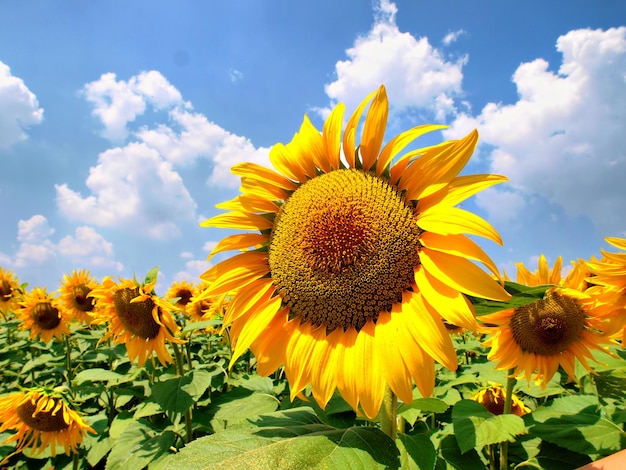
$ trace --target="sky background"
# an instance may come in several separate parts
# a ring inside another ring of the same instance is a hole
[[[535,269],[538,256],[544,253],[551,264],[560,254],[567,266],[570,260],[599,255],[606,236],[626,237],[626,2],[619,0],[505,1],[499,0],[379,1],[343,0],[300,2],[288,0],[178,1],[68,1],[6,0],[0,6],[0,267],[13,270],[22,282],[55,290],[66,272],[88,268],[99,280],[106,275],[143,279],[150,267],[161,267],[157,293],[162,295],[174,280],[195,280],[208,266],[206,255],[229,230],[200,228],[201,221],[220,212],[213,205],[237,195],[239,183],[228,169],[240,160],[267,163],[269,149],[277,142],[287,143],[300,126],[305,112],[320,130],[328,110],[339,101],[346,103],[348,116],[369,92],[386,85],[391,108],[386,140],[411,127],[426,123],[446,123],[450,129],[417,142],[423,146],[479,129],[480,145],[463,173],[499,173],[511,181],[483,192],[463,205],[490,221],[502,235],[504,246],[480,242],[499,267],[514,277],[516,261]]]

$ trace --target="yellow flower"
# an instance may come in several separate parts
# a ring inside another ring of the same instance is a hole
[[[21,320],[19,328],[30,332],[29,339],[34,339],[38,337],[45,343],[49,343],[53,337],[60,338],[71,333],[68,327],[70,316],[67,310],[62,307],[59,298],[47,293],[45,288],[36,287],[30,292],[26,292],[20,302],[21,308],[17,313],[17,317]]]
[[[545,298],[521,307],[507,309],[493,314],[481,316],[480,320],[487,325],[486,332],[494,335],[483,343],[491,349],[487,359],[497,362],[497,369],[514,369],[514,375],[524,375],[529,381],[532,375],[544,388],[561,365],[571,380],[575,376],[575,359],[579,360],[586,370],[591,371],[588,359],[593,359],[591,349],[606,349],[601,344],[610,342],[601,334],[602,322],[594,312],[595,301],[585,290],[586,285],[587,267],[580,263],[575,263],[573,269],[565,279],[561,278],[561,258],[558,258],[552,270],[549,269],[546,259],[542,254],[539,260],[539,269],[532,274],[523,264],[518,264],[518,273],[517,282],[532,286],[550,284],[557,285],[546,292]]]
[[[166,341],[181,344],[185,342],[175,336],[180,330],[170,313],[173,309],[172,304],[159,298],[152,293],[156,281],[142,286],[135,281],[120,279],[120,283],[116,283],[111,277],[105,277],[101,285],[91,291],[90,295],[96,299],[96,307],[93,324],[108,323],[108,330],[101,341],[111,338],[117,344],[125,344],[131,362],[137,358],[139,367],[144,365],[148,358],[155,352],[161,364],[174,363],[166,347]]]
[[[71,275],[64,275],[59,291],[62,304],[71,314],[73,318],[80,323],[84,323],[88,325],[93,321],[90,315],[94,308],[94,299],[88,295],[98,285],[94,278],[91,276],[89,271],[84,270],[78,271],[74,270]]]
[[[622,347],[626,347],[626,239],[618,238],[605,238],[606,242],[623,251],[618,253],[602,251],[603,257],[601,261],[593,260],[585,262],[591,272],[587,280],[592,286],[588,289],[598,304],[596,311],[599,317],[607,320],[607,324],[604,329],[606,334],[620,336]]]
[[[11,270],[6,270],[0,267],[0,312],[5,318],[12,312],[13,314],[18,307],[19,309],[18,296],[20,294],[18,282],[17,278]]]
[[[302,126],[289,144],[276,144],[269,153],[274,170],[251,163],[237,164],[231,171],[241,177],[241,196],[216,207],[229,210],[202,223],[206,226],[257,231],[229,236],[220,241],[211,254],[240,248],[243,252],[212,267],[200,277],[211,283],[202,296],[232,295],[224,320],[234,345],[233,362],[249,347],[256,354],[258,371],[265,376],[284,364],[292,399],[310,384],[314,398],[324,408],[336,388],[356,411],[361,406],[368,418],[377,415],[387,383],[402,401],[412,401],[412,378],[424,395],[430,395],[434,385],[434,359],[453,370],[457,365],[455,350],[441,318],[461,327],[475,329],[475,314],[464,294],[503,301],[511,296],[473,261],[480,261],[497,276],[497,268],[483,250],[463,234],[480,235],[501,244],[499,234],[483,219],[455,206],[477,192],[507,179],[493,175],[458,176],[472,154],[478,138],[475,131],[462,139],[398,154],[418,136],[445,127],[437,125],[418,126],[393,138],[382,148],[389,108],[384,86],[361,103],[348,122],[342,139],[343,103],[333,108],[320,133],[305,116]],[[365,108],[370,101],[360,144],[356,145],[357,127]]]
[[[504,403],[506,399],[506,391],[500,386],[492,386],[479,391],[473,395],[472,399],[483,405],[490,412],[495,415],[500,415],[504,413]],[[519,416],[523,416],[531,411],[516,394],[513,393],[511,400],[511,413]]]
[[[33,390],[26,392],[17,392],[0,398],[0,432],[12,430],[17,432],[3,442],[7,443],[17,441],[16,453],[30,447],[35,454],[40,453],[50,445],[52,455],[56,457],[56,445],[63,446],[67,455],[71,452],[77,452],[77,447],[83,440],[87,432],[96,433],[83,419],[78,413],[70,408],[63,399],[38,390]]]

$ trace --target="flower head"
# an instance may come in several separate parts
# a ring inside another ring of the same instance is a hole
[[[89,271],[84,270],[78,271],[74,270],[71,275],[64,275],[60,289],[60,298],[63,305],[71,314],[74,319],[81,323],[90,324],[92,320],[90,314],[94,308],[94,299],[88,295],[98,285],[94,278],[90,275]]]
[[[71,333],[69,329],[70,314],[61,304],[59,298],[47,293],[45,288],[36,287],[31,292],[26,292],[20,302],[21,308],[17,313],[18,318],[21,320],[19,328],[30,332],[30,339],[34,339],[38,337],[45,343],[49,343],[53,337],[60,338]]]
[[[13,272],[9,270],[6,270],[0,267],[0,312],[3,316],[7,317],[9,313],[14,312],[19,307],[18,298],[20,291],[17,278]]]
[[[575,374],[575,359],[579,360],[586,370],[592,370],[587,359],[593,359],[591,351],[595,349],[606,349],[602,344],[610,342],[602,334],[602,321],[597,316],[594,309],[595,303],[585,289],[587,285],[585,281],[587,268],[584,264],[577,263],[565,279],[560,278],[561,258],[557,259],[552,270],[549,270],[546,258],[542,255],[539,260],[539,268],[534,274],[519,263],[517,282],[529,285],[555,284],[557,286],[548,290],[544,298],[523,306],[504,310],[493,314],[481,316],[480,319],[487,327],[485,331],[493,335],[483,343],[491,348],[487,359],[498,362],[497,369],[515,369],[514,375],[524,375],[529,381],[532,375],[544,388],[561,365],[571,380]]]
[[[16,453],[30,447],[36,455],[50,446],[52,455],[56,456],[56,445],[62,446],[67,456],[72,452],[77,452],[77,447],[83,440],[87,432],[96,433],[77,412],[70,408],[63,398],[48,393],[40,390],[31,390],[26,392],[17,392],[0,398],[0,432],[13,430],[17,432],[3,442],[7,443],[17,441]]]
[[[504,406],[506,398],[506,391],[500,386],[490,386],[479,391],[471,398],[482,405],[494,415],[499,415],[504,414]],[[523,416],[531,411],[517,395],[513,394],[511,398],[511,413],[519,416]]]
[[[314,398],[324,407],[337,388],[349,405],[371,417],[378,413],[386,384],[406,403],[412,400],[412,380],[426,396],[434,389],[434,360],[453,370],[458,365],[453,345],[441,319],[468,329],[476,328],[474,311],[464,294],[501,301],[510,298],[503,288],[472,261],[480,261],[497,277],[497,268],[485,253],[464,234],[480,235],[501,244],[499,234],[483,219],[455,206],[480,190],[506,180],[494,175],[457,176],[469,159],[478,140],[476,131],[459,140],[401,153],[407,145],[421,135],[445,127],[436,125],[418,126],[395,137],[382,147],[389,108],[384,86],[361,102],[342,132],[344,105],[339,103],[328,116],[320,134],[306,116],[299,131],[287,145],[276,144],[269,153],[275,170],[250,163],[237,164],[231,171],[241,177],[241,196],[217,206],[229,211],[209,219],[202,225],[252,231],[223,238],[212,253],[238,249],[243,252],[212,267],[201,277],[211,284],[199,298],[228,294],[232,299],[223,319],[234,345],[233,362],[249,347],[256,356],[259,373],[267,375],[283,364],[291,389],[292,399],[310,384]],[[357,147],[357,127],[369,102],[361,139]]]
[[[118,284],[110,277],[105,277],[101,285],[89,294],[97,300],[93,324],[108,323],[108,331],[101,341],[110,338],[117,344],[126,344],[129,357],[132,363],[137,357],[139,367],[143,366],[154,351],[162,365],[174,362],[165,345],[166,341],[181,344],[185,342],[175,336],[180,329],[171,315],[173,308],[172,304],[161,299],[153,293],[154,282],[142,285],[133,280],[121,280]]]

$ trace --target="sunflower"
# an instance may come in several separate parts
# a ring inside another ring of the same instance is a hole
[[[590,275],[586,280],[592,285],[589,290],[593,295],[598,304],[597,312],[600,317],[606,319],[608,323],[605,329],[605,333],[611,335],[619,335],[622,343],[622,347],[626,346],[626,239],[609,237],[605,239],[609,244],[623,251],[616,253],[602,250],[603,256],[602,260],[593,260],[584,262],[589,267]]]
[[[64,275],[60,289],[60,298],[63,305],[71,314],[73,319],[81,323],[90,324],[92,320],[90,313],[94,308],[94,299],[88,295],[98,285],[95,279],[91,276],[89,271],[83,270],[77,271],[75,269],[71,275]]]
[[[18,297],[20,293],[20,291],[17,278],[11,270],[6,270],[0,267],[0,313],[6,318],[19,307]]]
[[[56,456],[56,445],[64,446],[66,456],[77,451],[77,447],[83,440],[87,432],[96,433],[83,419],[80,414],[70,408],[63,398],[36,389],[25,392],[17,392],[0,398],[0,433],[9,430],[13,430],[17,432],[3,442],[7,443],[17,441],[16,453],[30,447],[35,454],[39,454],[50,445],[52,456]]]
[[[457,176],[473,153],[478,138],[475,130],[464,138],[398,154],[420,135],[446,127],[438,125],[422,125],[397,135],[382,148],[389,106],[383,85],[360,104],[342,131],[344,104],[336,105],[326,120],[321,134],[306,117],[290,143],[274,145],[269,156],[275,170],[248,162],[234,166],[231,172],[241,177],[241,195],[216,207],[229,210],[202,223],[207,226],[254,231],[231,235],[219,242],[211,254],[238,249],[242,252],[213,266],[200,277],[211,283],[201,297],[228,295],[232,298],[223,318],[234,346],[231,365],[249,347],[256,356],[259,374],[268,375],[284,364],[293,399],[310,384],[314,398],[324,408],[336,389],[356,411],[360,406],[369,418],[378,414],[386,385],[404,402],[412,402],[412,379],[425,397],[433,391],[435,359],[452,370],[458,365],[454,347],[441,319],[468,329],[476,328],[474,310],[464,294],[490,299],[507,300],[511,296],[473,261],[480,261],[497,277],[495,263],[465,234],[480,235],[501,244],[500,236],[484,219],[455,206],[477,192],[507,179],[496,175]],[[371,102],[363,126],[360,145],[356,146],[357,128],[366,106]]]
[[[517,282],[531,286],[551,284],[556,285],[545,293],[544,298],[527,305],[508,309],[492,314],[481,316],[480,320],[487,326],[485,332],[494,334],[483,343],[491,348],[487,359],[497,362],[497,369],[514,369],[514,375],[524,375],[529,382],[532,376],[545,387],[560,366],[565,370],[570,380],[574,379],[576,358],[590,372],[589,359],[593,359],[591,349],[607,350],[603,343],[611,342],[602,333],[603,323],[595,311],[596,300],[587,292],[588,269],[584,263],[574,263],[574,267],[564,280],[561,276],[562,259],[559,257],[551,271],[544,255],[539,258],[538,270],[532,273],[522,264],[518,264]]]
[[[90,296],[96,299],[96,307],[93,324],[108,323],[108,331],[100,341],[110,338],[117,344],[125,343],[131,363],[136,357],[141,368],[149,357],[154,351],[162,365],[174,362],[165,345],[166,341],[179,344],[186,342],[175,336],[180,330],[171,314],[174,308],[172,304],[161,299],[152,292],[156,281],[142,285],[133,280],[120,279],[118,284],[110,277],[105,277],[101,285],[91,291]]]
[[[472,400],[476,401],[481,404],[494,415],[499,415],[504,414],[504,405],[506,398],[506,392],[500,385],[484,388],[473,395]],[[511,399],[511,413],[519,416],[523,416],[531,411],[517,395],[513,393]]]
[[[16,315],[21,321],[18,328],[30,331],[30,339],[34,339],[38,337],[45,343],[49,343],[53,337],[60,338],[71,333],[68,327],[70,319],[70,314],[61,304],[59,298],[47,293],[45,288],[36,287],[31,292],[26,292],[20,302],[21,306]]]

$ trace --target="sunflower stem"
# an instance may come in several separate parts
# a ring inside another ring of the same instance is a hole
[[[506,393],[504,405],[503,414],[510,414],[512,406],[512,401],[513,389],[516,382],[516,379],[514,375],[515,371],[515,368],[511,368],[508,372],[508,376],[506,388]],[[508,441],[500,442],[500,470],[504,470],[508,469]]]
[[[73,374],[71,358],[71,341],[69,335],[66,335],[65,338],[66,358],[65,365],[69,390],[73,393],[72,381],[74,380]]]
[[[175,356],[177,375],[181,378],[185,376],[184,365],[184,361],[180,349],[176,343],[171,343],[173,347]],[[193,438],[192,414],[191,407],[185,412],[185,427],[186,429],[185,444],[189,443]]]
[[[397,397],[388,385],[386,385],[381,411],[381,430],[395,441],[397,434]]]

